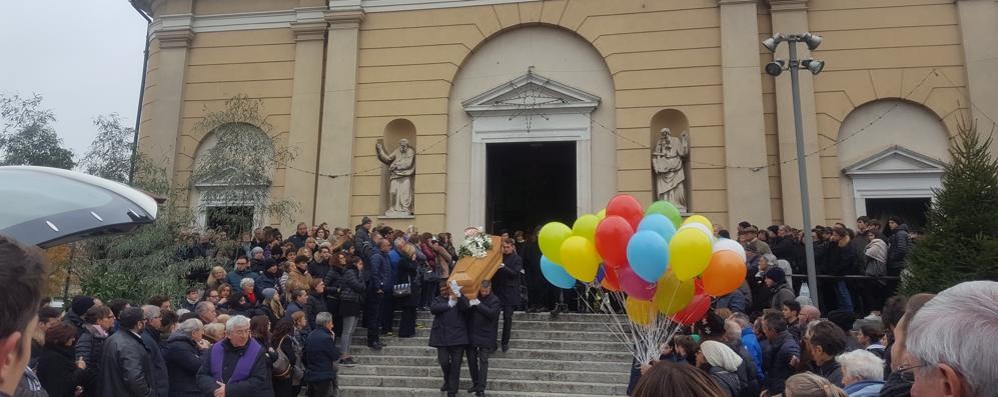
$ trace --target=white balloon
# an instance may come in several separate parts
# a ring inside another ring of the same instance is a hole
[[[683,225],[677,230],[690,229],[696,229],[704,233],[710,240],[713,245],[715,239],[711,230],[710,230],[704,225],[700,223],[692,222],[687,224]]]
[[[715,253],[719,251],[727,250],[736,252],[740,256],[743,261],[747,263],[747,259],[746,252],[744,248],[741,244],[734,240],[725,238],[719,238],[714,243],[712,252]]]

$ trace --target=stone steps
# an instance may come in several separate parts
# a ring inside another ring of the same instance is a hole
[[[619,366],[614,367],[615,372],[558,371],[554,371],[547,367],[535,369],[513,368],[503,368],[494,366],[495,359],[490,360],[489,376],[495,379],[544,381],[565,382],[616,383],[627,383],[629,374],[625,372],[621,372]],[[439,380],[440,371],[439,367],[420,366],[358,365],[353,367],[341,367],[340,374],[352,376],[395,376],[400,373],[404,373],[414,377],[427,377]],[[462,380],[470,375],[466,361],[462,368]]]
[[[625,396],[632,355],[613,334],[604,322],[612,320],[600,315],[568,313],[553,317],[546,313],[527,313],[517,312],[515,316],[509,352],[496,351],[490,356],[489,381],[486,389],[487,395],[504,397],[519,396],[556,397],[581,396]],[[440,397],[445,394],[439,390],[443,380],[437,360],[436,349],[428,346],[432,315],[427,312],[418,312],[416,336],[409,338],[381,336],[382,342],[389,345],[380,351],[374,351],[366,347],[366,330],[360,327],[355,331],[351,351],[358,365],[351,367],[341,367],[339,375],[340,396],[387,397],[425,396]],[[462,361],[462,373],[459,395],[464,396],[471,383],[466,358]],[[394,321],[396,333],[401,313],[395,313]]]

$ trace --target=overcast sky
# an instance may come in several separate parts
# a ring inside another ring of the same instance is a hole
[[[54,111],[57,119],[56,130],[79,160],[96,134],[91,120],[97,115],[118,112],[129,126],[134,126],[141,76],[146,22],[130,5],[127,0],[0,0],[0,92],[20,94],[27,97],[36,92],[44,97],[43,106]]]

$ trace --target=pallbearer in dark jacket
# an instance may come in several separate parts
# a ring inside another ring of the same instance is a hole
[[[484,280],[479,291],[478,298],[470,301],[468,311],[469,343],[467,351],[470,375],[474,386],[468,391],[475,393],[477,397],[484,396],[487,380],[489,355],[496,350],[496,342],[498,330],[498,318],[502,305],[498,297],[492,293],[492,282]]]
[[[429,346],[437,348],[439,361],[444,377],[444,384],[440,390],[446,391],[448,397],[456,397],[459,385],[460,369],[464,351],[469,342],[467,322],[465,314],[469,307],[469,302],[461,293],[456,283],[446,284],[441,283],[441,295],[434,299],[430,309],[434,319],[429,340]]]
[[[262,346],[250,336],[250,318],[238,314],[226,322],[226,337],[214,345],[204,353],[202,363],[198,373],[198,386],[203,394],[218,397],[255,396],[272,397],[274,394],[271,381],[270,362],[266,357],[267,347]]]
[[[507,238],[502,241],[503,262],[492,279],[496,295],[502,303],[503,320],[502,343],[502,352],[508,352],[514,307],[521,304],[520,287],[520,275],[523,268],[523,260],[516,252],[514,239]]]

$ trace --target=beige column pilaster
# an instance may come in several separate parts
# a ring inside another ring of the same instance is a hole
[[[998,0],[955,0],[958,12],[967,78],[973,120],[977,123],[979,132],[991,132],[993,121],[998,122]],[[992,155],[998,156],[998,143],[992,145]]]
[[[289,140],[289,146],[297,155],[286,170],[286,197],[296,200],[299,207],[298,213],[291,218],[295,221],[305,221],[315,225],[316,195],[316,182],[318,169],[320,124],[320,119],[322,100],[322,77],[324,42],[328,25],[320,13],[318,19],[300,19],[291,25],[296,37],[296,45]],[[294,225],[288,224],[281,227],[288,229]]]
[[[153,32],[153,38],[158,44],[157,62],[158,68],[154,71],[156,84],[153,97],[146,101],[149,105],[143,110],[149,114],[143,116],[150,121],[142,125],[140,132],[140,152],[156,165],[166,170],[167,177],[171,182],[182,183],[187,181],[176,181],[178,148],[180,148],[182,107],[189,47],[194,35],[189,22],[192,18],[188,15],[173,19],[187,22],[164,28]]]
[[[336,225],[349,225],[352,195],[353,143],[355,124],[356,92],[359,27],[365,15],[361,7],[342,7],[326,13],[325,18],[329,25],[326,46],[326,59],[325,80],[319,151],[319,171],[322,175],[318,177],[316,195],[318,204],[315,213],[315,220]]]
[[[794,160],[782,164],[780,169],[783,201],[784,223],[799,228],[803,223],[803,218],[797,160],[791,81],[788,71],[776,78],[776,90],[780,162]],[[817,153],[819,147],[812,73],[802,69],[799,74],[800,98],[809,195],[812,224],[826,224],[824,197],[819,155]],[[807,9],[807,0],[770,0],[773,32],[788,34],[804,33],[808,31]],[[788,43],[781,43],[774,55],[775,58],[789,60]],[[798,59],[810,58],[810,52],[805,45],[799,44],[797,48]]]
[[[759,65],[759,34],[757,12],[757,0],[719,0],[720,7],[725,153],[726,163],[741,166],[761,166],[766,164],[767,158],[763,115],[761,69]],[[744,219],[759,225],[769,225],[772,221],[772,211],[770,203],[769,171],[765,167],[755,170],[744,168],[726,168],[728,215],[727,225],[735,225]]]

